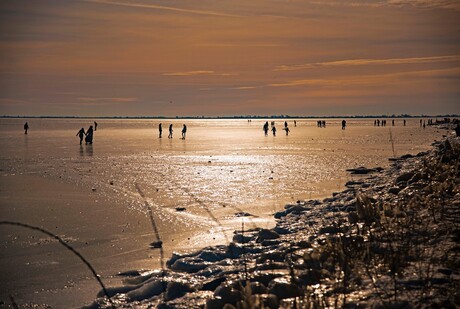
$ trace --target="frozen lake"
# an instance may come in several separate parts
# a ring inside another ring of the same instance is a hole
[[[326,119],[326,128],[317,128],[316,119],[299,119],[295,127],[292,119],[287,120],[291,133],[286,137],[283,119],[274,120],[278,130],[276,138],[271,132],[266,137],[261,129],[266,120],[183,120],[169,119],[157,120],[97,119],[98,125],[92,145],[80,145],[76,132],[93,124],[92,119],[0,119],[0,142],[3,148],[0,153],[1,185],[1,220],[30,222],[65,236],[91,260],[106,279],[127,268],[148,269],[159,267],[159,255],[147,249],[153,238],[146,205],[151,207],[164,247],[166,259],[175,250],[191,250],[231,240],[231,232],[241,227],[243,222],[249,227],[274,225],[273,214],[286,204],[302,199],[321,198],[343,189],[346,182],[353,178],[345,169],[360,167],[388,167],[390,157],[427,150],[432,142],[446,132],[431,127],[421,128],[418,119],[408,119],[405,127],[402,119],[395,119],[395,127],[388,118],[386,127],[375,127],[373,119],[347,119],[347,129],[341,130],[340,119]],[[3,252],[0,259],[5,275],[1,282],[2,300],[11,292],[19,300],[59,305],[69,304],[73,286],[82,296],[70,302],[77,307],[96,297],[97,286],[82,284],[89,277],[79,275],[83,270],[65,267],[66,278],[58,278],[64,269],[59,267],[67,257],[54,257],[53,263],[45,264],[47,250],[61,250],[31,240],[26,232],[2,227]],[[186,139],[179,139],[183,123],[188,127]],[[172,122],[174,130],[173,139],[167,139],[168,127]],[[29,190],[19,187],[24,178],[32,185]],[[25,135],[22,129],[25,120],[30,124],[29,134]],[[70,280],[68,296],[59,289]],[[158,138],[158,125],[163,123],[163,138]],[[234,216],[239,212],[248,212],[250,217]],[[91,250],[88,237],[97,243]],[[47,274],[53,275],[53,283],[48,283]],[[17,232],[27,241],[16,240]],[[32,280],[24,280],[25,273],[32,276]],[[95,203],[90,210],[84,207],[90,203]],[[185,211],[176,211],[176,207],[184,207]],[[60,196],[58,201],[53,200],[54,195]],[[33,281],[34,276],[45,279]]]

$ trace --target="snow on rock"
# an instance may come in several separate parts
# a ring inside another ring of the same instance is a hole
[[[163,307],[168,308],[222,308],[227,305],[243,308],[260,307],[277,308],[321,306],[326,303],[352,307],[391,307],[402,305],[413,307],[454,307],[460,275],[456,250],[459,242],[456,225],[459,221],[460,193],[460,155],[459,138],[450,138],[435,144],[433,151],[396,158],[390,168],[369,176],[360,167],[357,174],[363,174],[365,179],[349,181],[346,189],[322,201],[300,201],[275,214],[276,227],[272,229],[258,229],[246,232],[236,232],[229,245],[208,247],[196,252],[184,254],[174,253],[167,263],[169,269],[164,271],[126,279],[126,285],[109,289],[109,294],[125,308]],[[92,308],[107,308],[110,304],[99,295]]]

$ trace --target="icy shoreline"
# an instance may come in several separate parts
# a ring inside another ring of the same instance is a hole
[[[278,222],[273,230],[261,229],[236,231],[230,245],[210,247],[188,254],[174,254],[168,261],[165,270],[140,272],[136,271],[124,273],[124,286],[107,289],[114,306],[125,308],[146,308],[150,307],[173,308],[221,308],[228,304],[240,308],[256,308],[264,306],[271,308],[300,306],[305,307],[364,307],[396,305],[400,307],[430,306],[455,307],[459,300],[458,236],[457,224],[459,220],[460,191],[459,186],[459,138],[448,138],[442,142],[435,143],[432,150],[413,156],[407,155],[394,159],[393,165],[386,170],[374,169],[362,179],[348,182],[345,190],[323,200],[298,201],[274,215]],[[105,308],[111,305],[102,292],[89,308]],[[366,174],[362,168],[356,174]]]

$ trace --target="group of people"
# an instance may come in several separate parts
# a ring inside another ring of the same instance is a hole
[[[266,137],[268,134],[269,128],[269,124],[267,120],[263,126],[263,130]],[[271,130],[273,134],[273,136],[276,136],[277,129],[276,128],[275,123],[273,120],[271,123]],[[285,121],[283,130],[285,130],[287,136],[288,134],[289,136],[290,129],[289,129],[287,121]],[[295,124],[296,126],[296,121]]]
[[[96,131],[97,127],[97,122],[94,122],[94,131],[92,124],[85,133],[85,131],[84,128],[82,128],[77,132],[76,137],[77,135],[80,139],[80,144],[81,146],[84,136],[85,138],[85,144],[92,144],[93,142],[93,132]]]
[[[187,127],[184,123],[183,126],[181,133],[182,133],[182,139],[185,139],[187,130]],[[169,127],[169,131],[168,138],[172,139],[173,137],[173,124],[170,124]],[[162,127],[162,123],[160,123],[158,128],[159,132],[159,138],[162,138],[162,131],[163,131]]]
[[[82,144],[84,137],[85,141],[85,144],[93,144],[93,132],[97,130],[97,122],[94,122],[94,130],[92,124],[85,133],[84,127],[78,131],[76,135],[80,138],[80,144]],[[374,126],[386,126],[386,119],[381,120],[377,119],[374,122]],[[327,123],[323,120],[317,120],[317,126],[321,128],[325,128]],[[269,124],[267,120],[263,126],[264,133],[267,137],[269,129]],[[274,136],[276,136],[277,128],[276,130],[275,122],[271,120],[271,130]],[[181,133],[182,133],[182,139],[185,139],[187,130],[187,127],[184,123]],[[168,138],[173,139],[173,124],[170,124]],[[285,121],[283,130],[285,130],[287,136],[291,130],[289,129],[287,121]],[[28,134],[27,133],[29,129],[28,121],[24,125],[24,134]],[[162,123],[160,123],[158,128],[159,132],[159,138],[162,138]],[[425,120],[420,119],[420,127],[425,128],[426,124]],[[346,129],[346,120],[342,120],[342,130]],[[460,125],[458,123],[456,130],[458,135]],[[434,123],[429,118],[428,123],[429,125]],[[396,125],[394,118],[392,121],[392,126]],[[407,120],[403,119],[403,125],[406,126],[406,121]],[[294,126],[296,126],[296,122],[294,119]]]
[[[326,128],[326,121],[322,120],[318,120],[317,123],[317,127],[322,128]]]

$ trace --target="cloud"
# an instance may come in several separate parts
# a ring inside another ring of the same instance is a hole
[[[238,90],[247,90],[261,88],[266,87],[264,86],[241,86],[237,87],[234,87],[229,89]]]
[[[245,17],[239,15],[223,13],[214,11],[202,10],[187,9],[168,6],[159,5],[128,2],[115,1],[107,0],[84,0],[87,2],[97,3],[101,4],[112,5],[127,7],[140,8],[160,10],[175,11],[175,12],[191,14],[200,15],[216,16],[225,17]]]
[[[0,98],[0,105],[9,106],[27,105],[30,104],[30,101],[17,99],[5,98]]]
[[[411,6],[416,8],[433,9],[440,9],[438,8],[449,9],[460,10],[460,2],[457,0],[386,0],[386,4],[390,5],[403,6]]]
[[[319,5],[336,6],[359,7],[379,8],[384,7],[390,6],[405,7],[410,7],[422,9],[445,9],[460,10],[460,2],[457,0],[397,0],[367,1],[363,0],[357,1],[351,1],[347,0],[343,1],[318,1],[314,0],[309,2],[310,4]]]
[[[414,71],[401,72],[395,73],[372,75],[364,75],[357,77],[345,77],[334,79],[305,79],[293,80],[282,83],[276,83],[268,84],[269,87],[282,87],[305,86],[339,86],[362,85],[382,84],[395,83],[399,83],[402,81],[413,81],[417,78],[444,78],[448,77],[452,78],[460,78],[460,67],[454,67],[454,68],[434,70]]]
[[[82,102],[91,103],[102,103],[106,104],[117,103],[126,103],[133,102],[137,101],[137,98],[131,97],[81,97],[77,99]]]
[[[196,71],[174,72],[168,73],[164,73],[161,75],[168,76],[196,76],[203,75],[222,76],[234,76],[237,74],[231,73],[216,73],[215,71],[203,70],[198,70]]]
[[[341,66],[351,66],[374,65],[383,65],[406,64],[421,64],[425,63],[448,62],[455,62],[460,61],[460,55],[451,55],[447,56],[439,56],[423,57],[403,58],[381,59],[358,59],[342,60],[326,62],[320,62],[303,64],[293,65],[287,65],[277,66],[273,71],[291,71],[308,69],[312,68],[334,66],[334,67]]]

